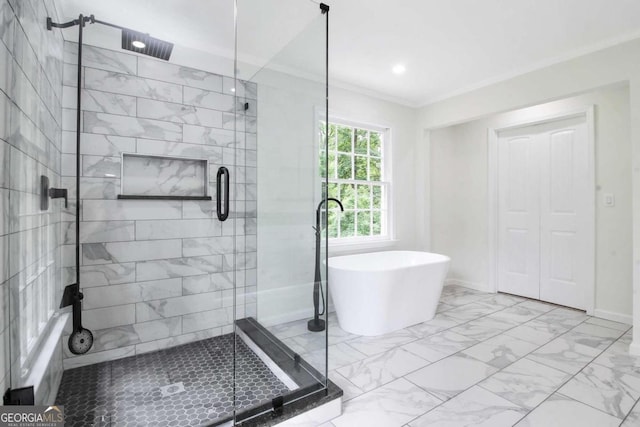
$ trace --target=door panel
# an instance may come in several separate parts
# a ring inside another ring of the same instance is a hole
[[[582,225],[581,219],[586,213],[588,170],[588,160],[585,118],[575,118],[552,123],[539,130],[538,138],[540,149],[544,151],[541,157],[541,230],[541,249],[540,299],[577,308],[586,308],[585,289],[587,283],[589,266],[584,264],[588,257],[585,252],[588,233],[593,232]]]
[[[499,237],[500,259],[498,265],[499,291],[521,295],[533,298],[539,298],[539,242],[538,165],[537,156],[531,136],[518,136],[502,135],[499,141],[499,222],[500,226]]]
[[[500,133],[498,140],[498,169],[499,231],[498,290],[578,308],[586,308],[585,289],[590,279],[587,250],[589,233],[593,233],[592,225],[585,220],[589,191],[594,191],[588,187],[588,150],[585,118],[581,117],[556,121]]]

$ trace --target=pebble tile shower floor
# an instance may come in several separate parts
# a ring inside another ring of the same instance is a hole
[[[233,333],[205,340],[159,351],[73,369],[64,372],[56,403],[64,406],[67,419],[65,426],[194,426],[207,425],[232,414],[233,398]],[[238,337],[236,357],[236,378],[238,407],[245,408],[255,406],[290,391]]]

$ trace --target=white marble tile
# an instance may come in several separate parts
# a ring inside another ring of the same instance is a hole
[[[223,90],[222,83],[222,76],[204,71],[152,59],[142,57],[138,57],[138,67],[137,72],[139,76],[192,87],[221,92]]]
[[[404,329],[391,333],[376,337],[363,337],[355,339],[349,342],[349,345],[359,351],[367,355],[374,355],[397,347],[401,345],[417,339],[417,336],[412,332],[406,329]]]
[[[398,348],[381,354],[367,358],[336,370],[342,375],[362,390],[369,391],[380,386],[425,366],[429,364],[429,362],[401,348]]]
[[[190,276],[195,276],[210,273],[217,273],[222,271],[222,257],[218,255],[212,256],[194,257],[138,262],[136,265],[136,278],[141,281],[183,277]]]
[[[140,302],[135,305],[135,316],[138,323],[147,321],[184,315],[186,314],[212,310],[217,309],[222,307],[222,292],[213,292],[183,296],[179,296],[163,299],[155,299],[151,301],[146,301]]]
[[[184,124],[196,125],[215,128],[222,128],[222,112],[210,109],[172,102],[167,102],[142,98],[138,98],[137,105],[137,116],[142,118],[153,119]]]
[[[171,102],[182,102],[182,90],[181,86],[156,80],[148,79],[121,73],[107,71],[90,68],[86,68],[84,76],[86,89],[91,89],[125,95],[134,96],[140,98],[147,98]]]
[[[136,323],[135,313],[136,315],[135,306],[136,305],[130,304],[93,309],[87,309],[83,310],[83,326],[91,330],[97,330],[132,324]]]
[[[601,351],[588,346],[582,345],[568,339],[563,336],[553,340],[529,355],[528,358],[535,361],[571,374],[575,374],[592,361]]]
[[[524,408],[533,409],[554,392],[571,377],[571,375],[553,368],[538,363],[526,358],[518,361],[483,381],[478,385]]]
[[[408,426],[415,427],[439,426],[443,427],[462,426],[511,427],[525,415],[526,411],[518,406],[480,387],[474,386],[415,420],[410,422]]]
[[[561,308],[556,308],[538,317],[536,320],[569,328],[573,328],[588,319],[588,316],[582,311],[560,307]]]
[[[136,116],[136,98],[131,96],[100,91],[86,89],[82,91],[82,110],[106,113],[132,116]],[[63,86],[63,108],[75,109],[77,101],[77,87]]]
[[[443,296],[441,297],[440,301],[457,307],[474,303],[490,297],[490,294],[486,293],[482,293],[465,291],[463,294],[459,292],[454,294]]]
[[[632,427],[640,425],[640,403],[636,403],[636,404],[632,410],[628,415],[620,427]]]
[[[134,239],[134,221],[91,221],[89,222],[82,222],[80,231],[81,239],[81,243],[118,242],[130,241]],[[73,236],[69,243],[75,243],[75,232]],[[74,227],[75,223],[69,223]]]
[[[87,310],[97,308],[129,304],[150,300],[177,297],[182,295],[181,279],[168,279],[162,280],[95,287],[89,287],[84,289],[84,295],[83,308]]]
[[[538,345],[512,337],[508,335],[502,334],[475,345],[461,352],[463,354],[474,358],[497,368],[501,369],[507,366],[536,349]]]
[[[221,229],[220,222],[215,219],[192,219],[187,220],[163,221],[136,221],[136,238],[140,240],[172,239],[181,238],[215,237],[221,235]]]
[[[436,362],[421,369],[405,376],[405,378],[442,400],[447,400],[458,394],[494,373],[497,369],[487,364],[471,358],[454,355]]]
[[[194,332],[190,333],[173,336],[157,340],[140,343],[135,345],[135,353],[140,354],[172,347],[199,341],[224,334],[222,328],[218,327]]]
[[[120,178],[121,172],[121,159],[117,157],[93,156],[87,155],[82,156],[82,176],[89,177]]]
[[[215,165],[222,163],[222,148],[214,146],[182,143],[183,142],[162,141],[147,139],[137,139],[137,153],[155,155],[174,156],[204,159]],[[211,182],[215,181],[215,177],[218,169],[212,167],[209,172],[211,176],[208,178]],[[230,172],[234,170],[230,167]]]
[[[574,399],[622,419],[626,416],[640,396],[640,376],[622,373],[596,364],[591,364],[585,368],[559,390],[559,393]]]
[[[193,332],[222,326],[229,325],[233,322],[233,307],[227,307],[219,309],[196,313],[191,313],[183,316],[183,333]]]
[[[426,360],[434,362],[441,359],[477,344],[477,340],[449,331],[445,331],[407,344],[401,347],[413,353]]]
[[[194,88],[189,87],[185,87],[183,95],[184,97],[184,104],[202,107],[215,110],[229,112],[242,111],[243,109],[244,100],[231,95]]]
[[[591,407],[563,396],[555,394],[531,412],[516,425],[518,427],[565,427],[569,426],[592,427],[613,427],[618,426],[621,420]]]
[[[610,345],[624,333],[623,331],[608,328],[597,325],[586,323],[582,323],[565,334],[563,337],[577,343],[602,350],[606,348]]]
[[[82,245],[82,255],[83,265],[118,263],[123,263],[136,261],[157,260],[171,258],[178,258],[182,256],[182,245],[179,239],[172,240],[150,241],[111,242],[107,243],[87,243]]]
[[[485,317],[481,317],[450,329],[450,331],[479,341],[484,341],[503,332],[504,330],[509,329],[515,325],[498,320]]]
[[[133,75],[136,74],[137,65],[136,56],[131,54],[127,54],[123,52],[100,48],[89,45],[83,45],[83,59],[82,57],[83,66],[104,70],[115,71],[121,73],[125,73]],[[77,65],[78,51],[78,44],[73,42],[64,42],[64,62],[70,64]]]
[[[195,125],[185,124],[183,127],[183,141],[187,143],[208,145],[231,148],[232,149],[245,147],[242,134],[237,134],[232,130],[228,130],[213,128],[209,128]]]
[[[221,273],[216,273],[184,277],[183,280],[183,294],[188,295],[218,291],[229,289],[233,289],[234,285],[233,274],[229,272],[225,272]],[[305,333],[306,331],[306,321],[305,323]]]
[[[322,348],[305,354],[304,359],[321,372],[325,369],[325,358],[328,357],[329,370],[334,370],[357,362],[366,358],[367,356],[357,351],[345,343],[337,343],[339,344],[329,345],[327,349]]]
[[[131,220],[156,220],[179,219],[182,217],[182,206],[180,201],[164,201],[160,200],[154,201],[130,200],[83,200],[83,221],[108,221]]]
[[[454,327],[460,324],[461,320],[448,317],[445,312],[444,314],[438,314],[432,319],[428,321],[406,328],[419,337],[426,337]]]
[[[297,321],[290,322],[269,326],[266,328],[273,334],[281,340],[287,338],[307,333],[307,320],[299,320]]]
[[[605,327],[612,329],[620,330],[620,331],[624,332],[628,331],[632,326],[624,323],[622,323],[608,320],[595,317],[589,317],[585,322],[585,323],[597,325]]]
[[[472,303],[457,307],[451,310],[447,311],[446,316],[458,319],[462,321],[467,321],[475,319],[479,317],[484,316],[497,311],[503,307],[498,306],[494,306],[482,304],[482,302],[474,302]]]
[[[516,305],[518,306],[527,308],[536,311],[540,312],[541,314],[546,313],[558,307],[553,304],[547,303],[543,301],[540,301],[527,299],[523,302]]]
[[[104,351],[94,352],[90,352],[84,355],[64,357],[63,366],[65,370],[94,364],[107,361],[114,360],[135,355],[135,348],[134,344],[129,346],[123,346],[115,349]]]
[[[233,237],[227,236],[222,236],[220,237],[215,237],[193,238],[183,239],[183,255],[187,257],[195,256],[199,256],[234,253]]]
[[[400,427],[425,412],[440,404],[440,400],[422,390],[404,379],[398,379],[384,386],[364,394],[345,403],[343,409],[343,415],[330,421],[337,427],[365,426],[370,427]]]
[[[100,156],[118,157],[123,152],[135,152],[136,148],[136,142],[135,138],[121,137],[118,136],[81,133],[81,150],[82,154]],[[76,135],[75,131],[64,131],[62,137],[62,153],[76,154]]]
[[[123,264],[111,264],[101,265],[81,266],[80,273],[82,287],[102,286],[136,282],[135,281],[135,263],[127,263]]]
[[[365,392],[360,389],[348,380],[334,370],[329,372],[329,379],[333,382],[339,387],[343,390],[343,402],[345,402],[361,395]]]
[[[128,137],[143,137],[147,139],[153,139],[167,141],[181,141],[182,137],[182,124],[158,120],[125,116],[85,111],[83,114],[83,132]]]
[[[539,316],[540,316],[540,312],[518,304],[519,305],[512,306],[500,311],[491,314],[486,317],[494,319],[507,323],[510,323],[515,325],[527,322],[534,319]]]
[[[640,375],[640,356],[636,356],[629,353],[629,344],[621,341],[616,341],[592,362],[621,372]]]

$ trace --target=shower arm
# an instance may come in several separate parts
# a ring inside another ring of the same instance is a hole
[[[96,19],[94,15],[83,17],[83,23],[98,24],[126,31],[138,32],[129,28],[121,26],[104,21]],[[75,26],[80,24],[80,20],[76,19],[65,23],[57,23],[53,22],[49,16],[47,19],[47,29],[50,30],[53,28],[67,28]]]

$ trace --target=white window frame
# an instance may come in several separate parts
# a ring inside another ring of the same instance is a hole
[[[378,236],[361,236],[330,238],[328,240],[332,253],[337,252],[346,252],[374,248],[390,246],[395,244],[395,226],[393,208],[393,195],[391,147],[392,143],[392,130],[390,126],[368,123],[345,118],[330,112],[328,124],[341,125],[380,133],[382,139],[381,162],[381,181],[346,180],[329,178],[329,183],[347,184],[378,183],[384,188],[384,196],[381,202],[381,211],[387,213],[383,218],[387,219],[381,226],[386,230],[386,234]],[[325,114],[317,114],[317,123],[325,120]],[[319,141],[319,144],[324,144],[324,141]],[[358,210],[353,210],[356,215]]]

